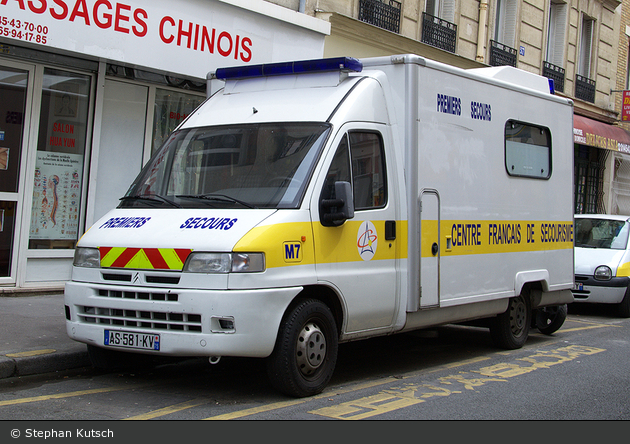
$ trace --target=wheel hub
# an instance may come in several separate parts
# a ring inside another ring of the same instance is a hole
[[[522,331],[525,326],[526,318],[526,305],[519,300],[516,300],[511,304],[510,317],[512,331],[516,336]]]
[[[305,375],[310,375],[322,365],[326,354],[326,341],[325,336],[319,327],[315,324],[311,322],[304,326],[298,337],[297,352],[297,361],[300,371]]]

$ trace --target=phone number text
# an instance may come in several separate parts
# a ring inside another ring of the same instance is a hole
[[[38,43],[42,44],[46,44],[47,42],[48,27],[30,22],[23,21],[9,18],[4,16],[0,16],[0,36],[5,37],[9,37],[26,41]]]

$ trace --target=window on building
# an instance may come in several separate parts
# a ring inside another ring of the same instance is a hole
[[[79,215],[82,185],[84,174],[83,168],[87,141],[91,83],[91,76],[49,68],[44,69],[42,100],[40,113],[30,233],[29,248],[40,249],[65,248],[73,249],[78,239]]]
[[[580,40],[579,58],[578,63],[577,73],[584,77],[590,78],[591,70],[592,45],[594,26],[594,20],[584,14],[582,21]]]
[[[359,0],[359,11],[358,18],[359,20],[390,31],[398,33],[399,32],[401,16],[401,3],[394,0]]]
[[[517,12],[517,0],[498,0],[496,11],[496,20],[494,40],[507,46],[514,47],[516,38]]]
[[[514,176],[528,177],[540,179],[549,179],[551,172],[551,138],[549,129],[514,121],[508,121],[505,126],[505,161],[506,169],[509,175]]]
[[[592,59],[592,53],[593,49],[592,44],[593,40],[595,23],[593,19],[585,15],[583,15],[580,36],[580,42],[578,63],[576,75],[575,90],[575,97],[579,99],[593,103],[595,102],[595,97],[596,87],[595,80],[591,79]]]
[[[551,63],[559,67],[564,67],[564,55],[565,33],[567,18],[567,4],[552,2],[550,5],[549,24],[547,46],[547,55],[546,60]]]
[[[457,36],[457,25],[454,24],[455,18],[455,0],[427,0],[425,7],[425,11],[422,15],[422,33],[421,40],[422,42],[453,53],[455,52]]]
[[[452,23],[455,21],[455,0],[427,0],[425,7],[425,11],[426,13],[435,17],[438,17]]]
[[[517,7],[517,0],[498,0],[496,6],[496,10],[494,34],[494,39],[490,39],[490,53],[489,64],[492,66],[512,66],[516,67],[517,61],[517,51],[514,47],[516,43]]]
[[[575,186],[574,195],[574,210],[576,214],[602,214],[606,213],[605,207],[603,201],[603,184],[604,168],[609,151],[604,149],[600,149],[583,145],[579,145],[575,148],[574,177]]]
[[[553,80],[555,91],[564,92],[564,82],[565,78],[564,59],[565,33],[567,18],[567,3],[553,2],[550,4],[546,56],[543,66],[543,75],[548,78]]]

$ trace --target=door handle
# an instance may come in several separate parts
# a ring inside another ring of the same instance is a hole
[[[438,244],[435,242],[434,242],[431,249],[432,253],[434,256],[437,255],[437,254],[439,250]]]

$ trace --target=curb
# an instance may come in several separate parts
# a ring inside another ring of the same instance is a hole
[[[56,349],[36,350],[0,355],[0,379],[62,371],[78,368],[91,366],[86,347],[72,345],[69,347],[60,347]]]

